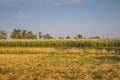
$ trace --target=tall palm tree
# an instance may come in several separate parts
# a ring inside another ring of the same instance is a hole
[[[17,37],[17,31],[18,30],[14,29],[13,32],[12,32],[10,37],[14,39],[18,38]]]
[[[22,31],[20,29],[16,30],[18,29],[14,29],[11,35],[11,38],[16,39],[22,39]]]
[[[17,30],[18,34],[18,38],[21,39],[23,38],[23,35],[21,30],[19,29]]]
[[[27,31],[25,30],[23,30],[23,39],[27,39]]]
[[[27,34],[27,39],[37,39],[37,36],[35,34],[34,35],[32,31],[28,31]]]
[[[0,39],[7,39],[7,33],[4,31],[0,31]]]
[[[32,33],[33,35],[32,31],[28,31],[27,34],[27,38],[30,39],[32,38]]]
[[[41,39],[42,37],[42,32],[38,32],[38,39]]]
[[[46,34],[46,38],[49,39],[50,38],[50,34]]]

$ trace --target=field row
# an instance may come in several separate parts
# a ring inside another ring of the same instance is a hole
[[[100,39],[102,40],[98,39],[81,39],[79,40],[75,39],[71,40],[73,39],[69,40],[56,40],[52,39],[50,40],[0,40],[0,47],[47,47],[62,48],[74,48],[72,47],[77,48],[120,48],[120,40],[106,40]]]
[[[102,54],[103,56],[103,54],[107,55],[116,54],[116,51],[114,49],[110,50],[102,49],[97,49],[99,50],[95,49],[91,48],[92,49],[86,49],[72,48],[63,49],[61,48],[33,48],[35,47],[31,48],[23,48],[19,47],[11,48],[6,48],[2,47],[4,48],[0,48],[0,54],[49,54],[53,53],[58,54]]]

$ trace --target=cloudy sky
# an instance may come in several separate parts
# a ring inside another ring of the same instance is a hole
[[[14,28],[19,29],[24,29],[33,31],[34,33],[41,32],[44,34],[49,33],[55,37],[62,36],[68,36],[66,35],[74,36],[78,34],[81,34],[87,37],[95,36],[99,36],[104,37],[102,36],[109,37],[120,37],[120,0],[0,0],[0,30],[4,30],[8,33],[10,34],[10,33]]]

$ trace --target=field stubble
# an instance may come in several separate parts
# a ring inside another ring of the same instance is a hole
[[[73,54],[1,54],[0,57],[0,80],[42,80],[81,80],[81,79],[88,80],[94,80],[98,79],[99,80],[103,79],[108,80],[112,79],[113,80],[119,80],[120,78],[120,60],[120,56],[116,56],[110,55],[112,56],[104,55],[99,55],[91,54],[93,55]]]

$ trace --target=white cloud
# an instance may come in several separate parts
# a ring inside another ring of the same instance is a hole
[[[33,16],[31,14],[27,14],[22,11],[19,11],[16,16],[18,19],[22,19],[31,18]]]

